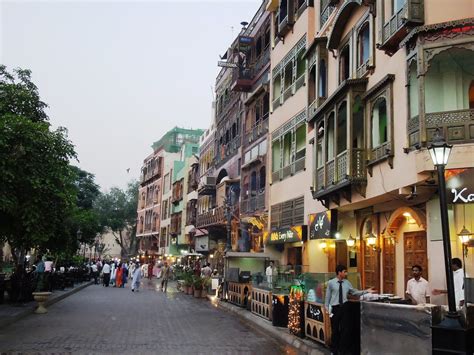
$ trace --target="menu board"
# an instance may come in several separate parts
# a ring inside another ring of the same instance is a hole
[[[314,320],[320,322],[324,322],[323,308],[322,305],[317,305],[309,303],[308,304],[308,309],[307,307],[306,317]]]

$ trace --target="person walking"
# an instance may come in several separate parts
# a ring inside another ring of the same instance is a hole
[[[336,277],[328,281],[325,303],[325,307],[331,318],[331,328],[332,332],[331,341],[331,350],[332,354],[345,353],[351,348],[350,339],[351,330],[350,327],[350,321],[348,318],[346,309],[349,294],[359,296],[368,293],[373,293],[375,289],[371,288],[364,291],[356,290],[347,279],[347,268],[343,265],[338,265],[336,268]]]
[[[110,283],[111,267],[109,264],[109,262],[105,261],[102,267],[103,282],[103,286],[108,287]]]
[[[116,266],[115,262],[112,262],[111,265],[110,279],[110,283],[115,287],[116,271]]]
[[[129,271],[126,263],[123,263],[122,266],[122,283],[121,287],[124,288],[126,283],[127,283],[128,279],[128,277]]]
[[[98,267],[96,263],[92,263],[91,267],[92,273],[93,279],[94,277],[94,284],[98,284]]]
[[[165,262],[161,273],[162,278],[161,287],[162,292],[167,292],[167,286],[171,271],[169,266],[168,266],[167,262]]]
[[[453,258],[451,261],[451,268],[453,272],[453,276],[455,297],[455,303],[458,310],[462,308],[465,302],[464,291],[464,272],[462,262],[459,258]],[[446,294],[449,292],[445,289],[434,289],[432,293],[435,295]]]
[[[117,288],[121,288],[122,287],[122,283],[123,271],[122,263],[119,263],[119,264],[116,271],[115,281],[115,285]]]
[[[133,272],[132,280],[132,284],[131,288],[132,292],[135,292],[135,290],[138,292],[140,284],[141,272],[140,266],[137,262]]]
[[[153,265],[154,263],[150,261],[149,262],[147,267],[148,269],[148,273],[147,275],[149,280],[151,280],[153,276]]]

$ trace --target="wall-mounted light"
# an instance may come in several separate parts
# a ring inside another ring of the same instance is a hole
[[[353,247],[355,244],[356,240],[353,238],[351,234],[350,234],[348,239],[346,241],[348,247]]]
[[[319,244],[320,248],[324,250],[325,252],[327,248],[327,244],[326,240],[322,239],[324,240],[321,240]]]
[[[335,234],[335,238],[338,239],[342,238],[341,237],[341,233],[340,232],[336,232]]]
[[[377,237],[373,234],[372,233],[366,237],[366,241],[368,245],[373,246],[375,246],[377,239]]]

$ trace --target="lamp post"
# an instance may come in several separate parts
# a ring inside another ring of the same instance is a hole
[[[433,136],[433,140],[431,144],[428,148],[429,153],[436,168],[438,177],[438,185],[440,205],[441,222],[444,256],[446,279],[447,283],[448,305],[448,318],[459,318],[459,314],[456,310],[454,284],[454,277],[451,268],[451,261],[452,257],[450,240],[449,225],[446,191],[445,170],[445,166],[447,165],[452,147],[453,146],[446,143],[446,142],[440,134],[438,127]]]

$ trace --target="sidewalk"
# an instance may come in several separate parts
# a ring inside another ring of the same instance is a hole
[[[276,327],[271,324],[272,323],[256,315],[245,309],[239,307],[227,302],[220,301],[214,296],[208,296],[208,299],[219,308],[237,315],[242,319],[250,323],[250,325],[262,330],[283,342],[288,344],[295,348],[300,352],[313,355],[323,355],[330,354],[329,349],[310,340],[300,338],[290,334],[287,328]]]
[[[5,327],[34,312],[36,308],[37,304],[35,301],[33,301],[26,303],[17,305],[5,303],[0,306],[0,328]],[[55,290],[49,298],[46,304],[47,307],[83,289],[88,286],[93,284],[93,280],[78,285],[73,288],[62,291],[60,290]]]

